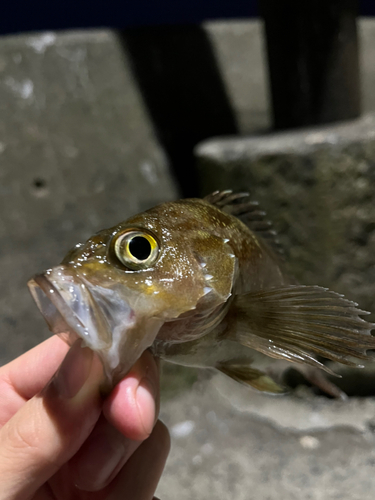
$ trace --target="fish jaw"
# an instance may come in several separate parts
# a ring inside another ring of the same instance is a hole
[[[67,343],[72,344],[76,339],[81,338],[84,344],[96,352],[102,361],[106,379],[105,384],[107,390],[113,387],[130,369],[145,350],[151,346],[163,322],[154,318],[138,317],[127,299],[125,291],[121,289],[107,288],[92,284],[83,277],[72,271],[66,266],[58,266],[32,278],[28,283],[31,294],[52,332],[61,336]]]

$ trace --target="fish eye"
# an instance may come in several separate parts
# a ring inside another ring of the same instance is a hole
[[[159,246],[155,238],[151,235],[149,233],[137,230],[128,230],[117,237],[114,243],[114,251],[117,258],[123,265],[132,270],[138,270],[150,267],[157,259],[159,252]]]

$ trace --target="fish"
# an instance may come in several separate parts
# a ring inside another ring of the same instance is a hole
[[[276,234],[257,203],[252,201],[248,193],[237,193],[227,190],[217,191],[202,199],[194,198],[164,203],[99,232],[70,250],[59,265],[33,277],[28,283],[32,295],[50,330],[70,344],[79,338],[100,357],[104,369],[106,390],[110,391],[128,372],[146,349],[166,361],[182,365],[216,370],[256,390],[273,394],[282,394],[286,390],[279,378],[274,366],[296,367],[316,380],[331,394],[341,396],[340,391],[329,381],[316,373],[333,373],[323,360],[327,359],[351,366],[360,366],[360,360],[370,359],[375,346],[375,337],[370,334],[375,325],[361,317],[369,313],[358,308],[358,304],[333,291],[318,285],[301,285],[287,273]]]

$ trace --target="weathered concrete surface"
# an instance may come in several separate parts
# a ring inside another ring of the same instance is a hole
[[[172,432],[172,450],[157,493],[162,500],[189,500],[193,498],[201,500],[227,500],[232,498],[238,500],[298,500],[302,499],[319,500],[370,500],[374,498],[375,486],[374,466],[375,462],[375,437],[374,433],[375,399],[353,399],[346,403],[314,397],[310,398],[294,396],[284,397],[270,397],[258,395],[219,374],[211,380],[198,384],[189,392],[165,404],[162,408],[162,417]]]
[[[197,149],[200,170],[202,191],[206,193],[216,189],[249,190],[253,198],[260,201],[278,231],[287,253],[287,265],[301,283],[327,286],[359,302],[362,308],[375,312],[375,162],[375,116],[371,115],[356,122],[329,127],[243,138],[214,139],[201,144]]]
[[[205,23],[205,28],[212,44],[229,99],[231,103],[240,133],[247,133],[268,128],[271,124],[269,109],[269,102],[267,76],[267,67],[266,54],[263,39],[263,26],[261,21],[218,21]]]
[[[362,108],[363,112],[375,111],[375,94],[374,90],[375,86],[375,67],[373,63],[375,56],[375,23],[373,18],[369,18],[367,19],[360,19],[359,24],[360,60],[361,76],[362,102]]]
[[[131,75],[126,58],[115,35],[108,31],[56,34],[50,33],[34,36],[16,36],[1,39],[0,48],[0,342],[0,364],[36,344],[47,333],[47,329],[26,288],[27,279],[35,273],[58,263],[70,247],[101,229],[110,226],[136,212],[177,196],[164,155],[156,140],[141,98]]]
[[[268,76],[266,55],[263,37],[263,23],[257,20],[253,21],[242,20],[227,22],[223,21],[207,22],[205,27],[213,45],[216,54],[219,67],[232,105],[240,134],[248,134],[256,131],[268,129],[271,125]],[[375,111],[375,64],[375,23],[372,18],[358,20],[358,30],[360,50],[361,90],[362,109],[364,113]]]

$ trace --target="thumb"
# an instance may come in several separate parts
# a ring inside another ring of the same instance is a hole
[[[57,372],[45,389],[26,403],[0,430],[0,472],[1,484],[0,499],[13,499],[22,500],[31,498],[38,489],[66,462],[75,454],[89,435],[100,415],[100,401],[99,388],[102,372],[100,363],[90,349],[82,347],[79,339],[69,351]]]

